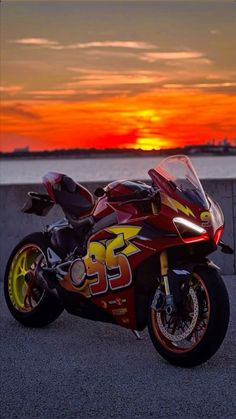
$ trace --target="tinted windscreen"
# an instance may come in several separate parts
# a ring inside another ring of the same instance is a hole
[[[204,209],[209,209],[209,204],[202,186],[200,181],[193,167],[191,162],[188,157],[179,155],[181,156],[176,156],[170,157],[161,161],[160,163],[155,169],[159,174],[169,182],[176,187],[176,193],[181,195],[188,201],[194,203],[198,205]]]

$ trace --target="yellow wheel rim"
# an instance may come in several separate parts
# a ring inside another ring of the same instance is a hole
[[[27,312],[32,311],[39,303],[41,299],[43,294],[43,290],[38,288],[34,282],[34,275],[36,268],[39,264],[45,263],[45,259],[41,249],[35,244],[27,244],[20,249],[15,255],[11,263],[8,279],[8,289],[10,298],[12,303],[17,310]],[[32,276],[32,281],[31,279],[30,284],[25,281],[25,276],[27,272],[31,272]]]

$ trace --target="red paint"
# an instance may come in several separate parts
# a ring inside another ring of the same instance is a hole
[[[188,194],[180,193],[180,188],[176,188],[153,169],[149,172],[155,186],[160,190],[161,204],[158,214],[153,214],[151,205],[149,210],[141,205],[142,201],[137,201],[125,203],[122,199],[125,195],[131,199],[135,184],[129,189],[129,184],[123,181],[111,182],[105,189],[106,195],[98,199],[94,207],[89,214],[93,216],[97,222],[104,220],[106,216],[116,215],[117,222],[104,226],[90,237],[88,243],[88,253],[85,258],[87,270],[87,276],[82,288],[75,288],[70,280],[69,275],[61,282],[61,286],[71,291],[80,293],[89,298],[97,305],[111,314],[121,326],[136,329],[135,308],[134,301],[135,269],[151,256],[156,255],[158,261],[160,252],[169,248],[196,242],[206,242],[213,239],[217,244],[223,231],[223,219],[216,207],[210,202],[205,204],[203,192],[202,207],[197,199],[190,200]],[[203,234],[194,235],[194,229],[187,229],[187,236],[181,235],[173,220],[177,217],[181,218],[204,229]],[[51,175],[44,180],[49,192],[54,184],[61,181],[61,175]],[[208,223],[200,217],[209,212],[213,221]],[[137,191],[139,191],[140,183],[136,183]],[[147,184],[144,189],[149,191]]]

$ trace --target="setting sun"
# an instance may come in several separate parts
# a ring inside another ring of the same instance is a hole
[[[153,150],[153,149],[157,150],[160,149],[159,143],[159,139],[157,138],[138,138],[135,145],[132,147],[135,149],[149,150]]]

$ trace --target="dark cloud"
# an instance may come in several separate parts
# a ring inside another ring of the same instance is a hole
[[[4,106],[2,109],[2,113],[6,115],[15,116],[19,116],[28,119],[34,120],[38,120],[42,117],[40,115],[35,112],[29,111],[29,110],[24,108],[22,105],[18,104],[10,106]]]

